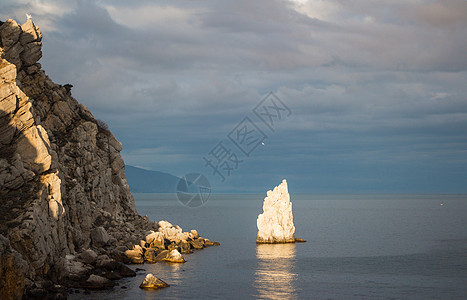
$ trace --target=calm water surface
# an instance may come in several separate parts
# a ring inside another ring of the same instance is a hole
[[[187,262],[181,265],[162,263],[144,265],[136,278],[124,279],[114,289],[86,295],[80,294],[71,295],[70,299],[204,299],[208,298],[229,299],[467,299],[467,195],[291,195],[297,236],[306,239],[308,243],[277,245],[256,245],[256,217],[262,210],[263,195],[213,195],[203,208],[184,208],[172,194],[136,194],[136,205],[140,214],[149,216],[151,220],[165,220],[181,226],[185,232],[195,228],[204,237],[221,242],[221,246],[208,248],[185,256]],[[169,284],[169,288],[156,291],[145,291],[137,288],[149,271]]]

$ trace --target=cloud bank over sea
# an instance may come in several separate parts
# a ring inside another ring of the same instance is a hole
[[[467,176],[467,32],[467,2],[462,0],[434,1],[423,0],[405,1],[323,1],[319,0],[281,1],[110,1],[7,0],[2,2],[0,19],[13,18],[21,22],[30,14],[43,33],[44,42],[42,64],[54,82],[73,84],[72,95],[90,108],[97,118],[106,121],[124,146],[123,156],[127,164],[171,173],[180,176],[193,171],[210,175],[214,191],[262,191],[271,187],[270,183],[287,178],[292,192],[390,192],[465,193]],[[203,157],[246,116],[252,116],[252,109],[271,91],[291,109],[292,115],[271,131],[264,127],[265,146],[257,148],[223,183],[204,164]]]

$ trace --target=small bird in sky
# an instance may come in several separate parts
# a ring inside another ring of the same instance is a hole
[[[263,147],[265,144],[263,141],[262,143]]]
[[[26,13],[26,16],[28,20],[32,18],[31,14]]]

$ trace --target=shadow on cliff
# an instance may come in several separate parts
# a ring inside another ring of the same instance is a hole
[[[35,180],[35,176],[29,171],[29,177],[21,172],[28,172],[24,167],[21,159],[16,150],[18,141],[23,139],[23,143],[28,143],[27,138],[22,131],[12,124],[16,112],[10,113],[3,110],[4,99],[0,99],[0,108],[0,220],[0,299],[21,299],[25,291],[28,264],[22,255],[18,253],[10,243],[9,236],[11,229],[21,225],[21,214],[29,207],[30,203],[34,200],[34,196],[41,187],[40,181]],[[30,155],[35,156],[34,150]],[[34,149],[31,143],[29,148]]]
[[[37,157],[37,152],[34,147],[23,133],[22,128],[18,128],[12,124],[14,113],[9,113],[0,108],[0,139],[1,141],[0,148],[0,233],[8,237],[8,229],[19,225],[20,221],[15,219],[27,208],[29,203],[33,201],[35,195],[41,187],[41,184],[35,180],[36,175],[31,171],[24,168],[24,164],[20,155],[16,150],[18,141],[22,140],[22,143],[27,145],[30,150],[28,154],[29,157]],[[7,143],[2,142],[7,141]]]

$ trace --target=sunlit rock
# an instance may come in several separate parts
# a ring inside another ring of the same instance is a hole
[[[127,250],[125,251],[125,255],[129,258],[132,263],[136,264],[140,264],[144,263],[143,252],[143,250],[141,246],[139,245],[134,245],[132,250]]]
[[[187,232],[183,232],[182,228],[180,226],[176,225],[175,226],[170,223],[166,221],[161,221],[157,224],[159,225],[158,232],[162,234],[163,238],[178,243],[183,240],[187,240],[190,236],[191,235]]]
[[[155,232],[153,231],[148,235],[146,237],[146,243],[151,244],[149,245],[153,248],[164,248],[164,237],[163,233],[159,232]]]
[[[147,275],[142,283],[141,282],[140,288],[145,289],[157,289],[162,288],[170,286],[169,285],[163,281],[159,279],[152,274],[147,274]]]
[[[173,226],[170,222],[163,220],[158,222],[158,226],[161,228],[169,228]]]
[[[273,191],[269,190],[263,204],[263,213],[258,216],[257,221],[258,232],[256,242],[259,243],[288,243],[295,242],[295,236],[294,238],[295,228],[293,223],[292,202],[291,204],[286,180],[284,179],[279,186],[275,187]]]
[[[173,250],[171,250],[169,254],[165,260],[165,261],[175,263],[184,263],[185,261],[183,257],[179,251],[175,249]]]

